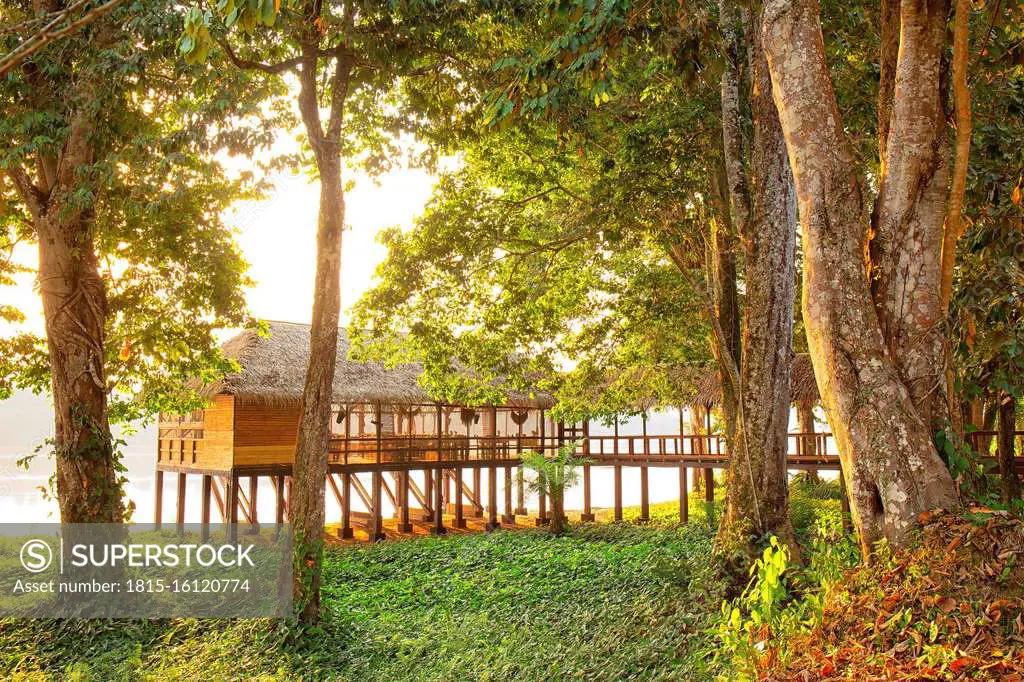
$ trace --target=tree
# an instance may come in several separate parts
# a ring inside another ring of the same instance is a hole
[[[550,528],[552,535],[563,535],[566,530],[566,521],[564,507],[564,493],[566,488],[575,485],[578,480],[578,467],[586,463],[586,459],[575,456],[576,451],[580,445],[580,441],[562,443],[554,456],[549,457],[541,453],[532,451],[523,453],[522,459],[524,468],[534,471],[535,476],[529,482],[529,486],[532,491],[551,497],[552,513]]]
[[[46,340],[22,333],[0,341],[0,392],[17,387],[52,391],[55,413],[56,490],[63,522],[119,521],[125,516],[119,461],[110,436],[110,420],[134,419],[171,406],[190,409],[202,404],[195,394],[181,386],[188,375],[210,379],[230,366],[215,349],[214,328],[244,323],[244,264],[219,214],[236,199],[254,196],[252,178],[230,179],[211,156],[219,150],[245,151],[268,138],[245,119],[268,93],[241,81],[199,78],[176,59],[173,37],[181,28],[181,17],[171,2],[118,8],[73,35],[36,52],[0,83],[4,112],[0,125],[2,184],[0,188],[0,244],[7,252],[18,242],[36,242],[39,254],[38,280],[46,324]],[[226,132],[220,128],[228,100],[236,97],[237,128]],[[27,1],[5,11],[12,20],[31,15]],[[1,313],[9,320],[20,320],[20,313],[8,307]],[[48,11],[61,11],[68,3],[48,3]]]
[[[342,175],[343,164],[360,165],[372,173],[387,169],[400,154],[399,136],[426,130],[431,124],[445,136],[460,125],[462,110],[452,102],[471,52],[488,50],[490,35],[501,32],[478,12],[493,9],[487,4],[434,2],[430,0],[385,3],[300,1],[282,4],[271,0],[224,0],[217,4],[216,17],[192,8],[179,44],[188,61],[201,61],[218,48],[240,69],[262,74],[275,81],[291,73],[298,78],[297,101],[310,154],[302,160],[321,181],[310,349],[293,470],[292,522],[295,534],[295,603],[303,622],[315,622],[319,617],[319,584],[322,559],[326,472],[333,380],[337,347],[340,295],[340,264],[345,205]]]
[[[804,275],[803,315],[817,379],[839,450],[862,546],[868,552],[875,541],[887,537],[895,546],[905,543],[919,513],[935,507],[950,508],[958,502],[951,477],[933,444],[930,420],[939,413],[928,389],[936,386],[935,369],[944,365],[935,327],[941,323],[939,264],[945,201],[948,195],[944,158],[945,120],[941,115],[939,58],[944,47],[946,3],[902,3],[900,18],[902,29],[894,76],[895,82],[891,114],[880,116],[889,121],[871,260],[871,280],[862,265],[868,224],[861,178],[841,118],[825,55],[817,1],[778,2],[765,2],[762,29],[774,92],[797,189],[803,233]]]

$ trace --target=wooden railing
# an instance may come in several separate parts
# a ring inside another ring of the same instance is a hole
[[[609,434],[582,436],[576,435],[472,436],[448,434],[442,436],[417,434],[413,435],[383,435],[379,440],[374,436],[332,438],[329,451],[329,461],[337,464],[455,462],[519,460],[522,453],[528,451],[542,451],[546,454],[554,454],[562,443],[575,439],[581,441],[577,452],[596,465],[607,464],[635,465],[684,463],[699,466],[703,464],[720,466],[729,460],[729,454],[725,438],[719,435],[613,435]],[[830,432],[809,433],[793,432],[787,438],[788,462],[792,468],[812,468],[837,469],[840,461]],[[996,432],[976,432],[970,436],[972,446],[983,447],[994,440]],[[1024,450],[1018,441],[1017,452],[1020,466],[1024,467]],[[1018,439],[1024,437],[1022,431],[1015,434]]]

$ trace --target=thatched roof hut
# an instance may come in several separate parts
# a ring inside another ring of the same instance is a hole
[[[241,370],[210,385],[204,391],[208,398],[218,394],[233,395],[238,402],[268,405],[298,405],[302,396],[310,350],[310,325],[275,321],[269,323],[269,336],[260,336],[255,330],[246,330],[224,343],[221,350],[240,364]],[[338,403],[381,403],[395,405],[428,404],[434,402],[417,381],[423,370],[420,364],[402,364],[390,369],[378,362],[357,362],[349,359],[350,340],[346,329],[340,327],[333,387],[333,400]],[[552,395],[540,392],[509,391],[506,405],[520,407],[550,407],[553,403]]]
[[[809,355],[804,353],[797,353],[794,358],[791,369],[791,403],[817,403],[820,399],[813,368]],[[710,368],[701,373],[692,376],[692,397],[687,404],[705,407],[716,407],[721,405],[722,393],[718,372],[716,368]]]

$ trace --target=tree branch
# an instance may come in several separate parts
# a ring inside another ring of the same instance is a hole
[[[41,191],[34,185],[26,172],[19,166],[15,165],[6,169],[6,173],[14,185],[19,195],[28,208],[34,218],[39,218],[45,211],[45,198]]]
[[[972,129],[971,96],[967,79],[970,0],[957,0],[954,29],[954,40],[952,64],[954,101],[957,132],[952,180],[944,229],[941,259],[941,303],[943,311],[947,311],[951,295],[956,244],[963,232],[962,211],[969,160]]]
[[[123,2],[123,0],[110,0],[91,9],[81,16],[62,28],[57,28],[60,24],[69,19],[72,13],[87,4],[91,0],[79,0],[57,14],[55,18],[38,31],[30,36],[20,45],[12,51],[0,58],[0,77],[4,76],[13,68],[54,40],[72,33],[94,22]]]

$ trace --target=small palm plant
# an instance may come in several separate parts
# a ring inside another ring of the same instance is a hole
[[[533,451],[523,452],[522,459],[524,467],[535,473],[528,483],[529,489],[534,492],[547,495],[551,499],[552,513],[550,532],[557,535],[563,534],[566,529],[566,521],[564,511],[564,490],[578,482],[579,472],[577,467],[586,463],[586,459],[575,455],[581,441],[571,441],[562,444],[553,457],[548,457],[541,453]]]

